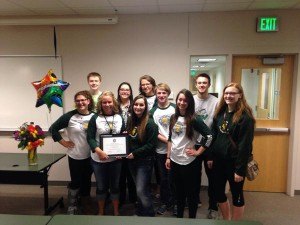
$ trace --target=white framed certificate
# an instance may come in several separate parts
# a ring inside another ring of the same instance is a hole
[[[106,134],[104,135],[100,135],[100,148],[109,156],[117,156],[124,157],[128,155],[128,135],[126,134]]]

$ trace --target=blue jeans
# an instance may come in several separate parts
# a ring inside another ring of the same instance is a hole
[[[94,172],[96,180],[97,185],[96,196],[97,200],[105,200],[107,195],[108,191],[110,191],[110,196],[111,200],[118,200],[119,198],[119,181],[121,170],[121,160],[116,160],[111,162],[103,163],[97,162],[93,160],[91,160],[91,162]]]
[[[128,163],[129,168],[134,180],[136,184],[136,188],[138,200],[138,206],[137,204],[136,214],[139,216],[155,216],[155,214],[152,200],[151,195],[151,178],[153,166],[153,159],[152,157],[148,157],[144,159],[137,159],[129,160]]]

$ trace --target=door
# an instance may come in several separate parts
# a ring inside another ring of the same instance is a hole
[[[292,88],[292,82],[294,66],[294,56],[289,55],[284,57],[284,63],[280,65],[262,65],[262,57],[256,56],[234,56],[233,59],[232,78],[233,82],[241,83],[245,91],[245,96],[254,113],[256,120],[256,128],[253,146],[253,151],[254,157],[259,163],[260,174],[255,181],[245,181],[245,190],[271,192],[286,192],[287,180],[287,166],[288,160],[290,116]]]

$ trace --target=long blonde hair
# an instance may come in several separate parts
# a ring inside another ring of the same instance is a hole
[[[222,97],[219,103],[214,116],[216,118],[219,114],[223,114],[226,110],[227,109],[227,105],[224,99],[224,95],[225,91],[228,87],[234,87],[239,90],[239,94],[241,94],[241,99],[240,97],[236,105],[235,111],[233,117],[233,123],[237,123],[240,119],[244,111],[245,112],[249,115],[248,116],[254,121],[255,124],[255,119],[253,115],[251,107],[248,104],[245,98],[244,92],[242,86],[238,83],[230,83],[224,87]]]
[[[99,96],[97,106],[97,112],[99,115],[103,115],[102,105],[103,97],[106,96],[110,96],[112,98],[113,102],[113,112],[114,114],[118,114],[119,112],[119,105],[117,101],[114,96],[114,94],[110,91],[105,91]]]

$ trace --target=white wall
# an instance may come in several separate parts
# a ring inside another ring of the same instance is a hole
[[[127,80],[132,84],[136,95],[138,88],[138,78],[144,74],[150,74],[159,82],[168,82],[175,94],[181,89],[189,86],[189,63],[190,55],[227,55],[225,83],[230,82],[232,55],[243,54],[300,53],[300,10],[284,10],[280,11],[252,11],[180,14],[144,15],[124,15],[120,16],[118,25],[110,25],[62,26],[57,26],[58,54],[62,56],[63,74],[63,80],[70,82],[70,86],[64,94],[65,100],[65,112],[73,108],[73,96],[78,90],[87,89],[86,76],[90,71],[99,71],[103,76],[102,90],[115,90],[120,82]],[[49,26],[17,27],[0,27],[0,43],[1,55],[54,55],[53,38],[53,27]],[[300,87],[297,91],[300,81],[295,79],[294,95],[298,97],[294,100],[292,116],[296,124],[291,124],[291,144],[289,170],[290,179],[289,184],[290,189],[300,189],[300,154],[298,150],[299,141],[292,138],[299,136],[300,118],[295,115],[300,115]],[[257,16],[275,15],[280,18],[280,32],[263,34],[255,32],[255,23]],[[61,180],[68,179],[68,169],[65,161],[55,166],[50,176],[50,180]],[[16,151],[16,143],[12,139],[1,134],[0,145],[0,151],[6,151],[11,148]],[[61,152],[65,151],[57,144],[47,140],[44,152]],[[295,73],[295,78],[300,77],[300,70],[297,66]],[[296,64],[300,62],[298,58]]]

